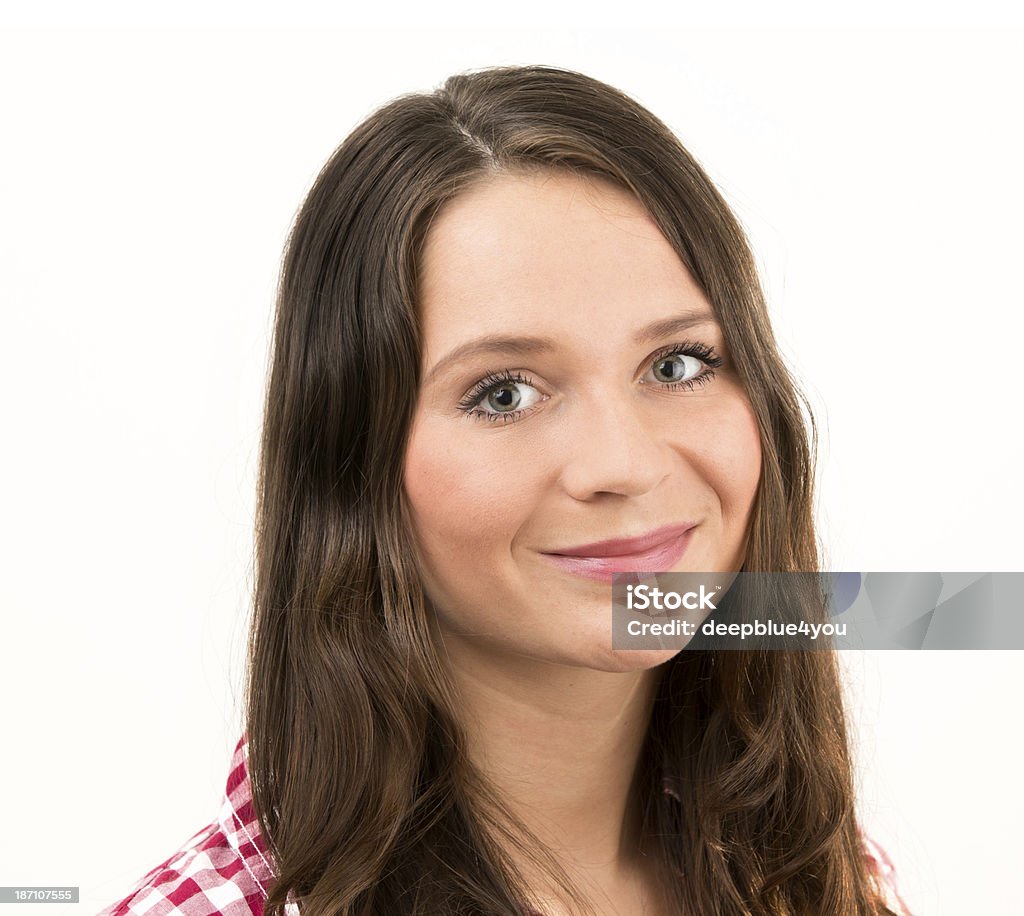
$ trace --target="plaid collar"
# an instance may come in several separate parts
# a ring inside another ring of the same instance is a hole
[[[220,832],[229,846],[236,854],[242,866],[254,885],[266,898],[271,883],[276,873],[272,858],[266,848],[252,802],[251,786],[247,765],[248,757],[247,734],[243,732],[236,745],[231,761],[224,797],[218,817]]]

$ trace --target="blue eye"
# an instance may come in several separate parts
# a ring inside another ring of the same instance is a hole
[[[714,370],[723,366],[723,360],[716,355],[712,347],[699,343],[683,343],[669,346],[653,356],[652,370],[655,374],[654,381],[663,381],[666,388],[670,390],[680,389],[693,390],[695,386],[707,384],[715,375]],[[659,374],[668,375],[667,379],[659,377]]]
[[[476,384],[459,406],[468,416],[494,421],[510,422],[516,419],[535,403],[545,399],[533,386],[533,382],[529,377],[506,370],[489,375]],[[526,386],[534,392],[533,398],[526,396],[526,407],[523,407],[524,399],[517,386]],[[485,404],[490,410],[478,410],[479,404]]]
[[[530,377],[507,370],[490,374],[478,382],[457,407],[472,418],[496,422],[514,422],[530,411],[535,404],[548,398],[539,394]],[[696,386],[709,384],[715,374],[715,370],[723,365],[723,360],[716,355],[713,348],[701,343],[687,342],[666,347],[652,356],[651,372],[656,385],[667,390],[683,389],[692,391]],[[529,393],[524,396],[520,386],[524,386]],[[650,384],[646,375],[643,383]]]
[[[669,375],[667,379],[654,379],[658,381],[664,381],[668,384],[684,384],[699,379],[702,366],[702,361],[688,354],[677,353],[655,361],[653,369],[654,374],[663,373]]]

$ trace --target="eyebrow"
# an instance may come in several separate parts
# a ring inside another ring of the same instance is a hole
[[[550,338],[528,335],[509,336],[505,335],[487,335],[457,346],[438,361],[425,377],[427,383],[447,367],[470,357],[505,354],[520,356],[551,352],[556,346],[555,341]],[[640,329],[634,337],[634,342],[639,345],[645,344],[672,334],[682,332],[699,325],[716,323],[715,315],[707,311],[685,313],[653,322]]]

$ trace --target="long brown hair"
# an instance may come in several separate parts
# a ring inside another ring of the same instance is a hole
[[[435,93],[403,95],[373,112],[345,139],[322,169],[295,220],[282,265],[261,449],[256,539],[256,579],[247,676],[246,721],[254,806],[278,875],[265,903],[266,916],[281,916],[285,901],[298,901],[303,916],[374,916],[519,913],[532,894],[502,853],[497,838],[531,839],[469,763],[452,685],[431,639],[403,489],[403,456],[421,379],[416,273],[425,236],[438,209],[470,185],[502,171],[562,169],[611,179],[641,201],[711,302],[759,423],[763,460],[744,568],[748,571],[816,571],[820,560],[812,512],[814,423],[777,350],[754,263],[742,228],[701,167],[663,123],[624,93],[575,71],[543,66],[495,68],[452,76]],[[645,836],[661,862],[672,911],[700,914],[889,914],[867,869],[855,815],[852,769],[837,662],[832,652],[694,651],[665,662],[641,763],[640,798]],[[535,855],[571,894],[571,881],[535,842]],[[661,773],[674,776],[679,802],[657,790]]]

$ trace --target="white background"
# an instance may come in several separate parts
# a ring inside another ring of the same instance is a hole
[[[1024,32],[990,7],[969,20],[952,4],[932,6],[933,29],[912,12],[823,20],[811,8],[660,21],[642,15],[625,22],[536,10],[498,28],[437,22],[432,12],[388,26],[293,16],[291,28],[244,28],[226,14],[221,27],[142,28],[127,4],[87,17],[69,4],[10,21],[0,35],[0,367],[4,436],[0,462],[3,743],[0,758],[0,885],[80,885],[82,903],[31,910],[89,914],[112,902],[216,814],[239,729],[257,448],[274,285],[288,225],[323,161],[361,118],[400,92],[434,89],[451,72],[496,64],[547,63],[578,69],[628,92],[669,124],[715,179],[751,234],[784,351],[821,420],[820,519],[831,568],[854,570],[1021,570],[1021,293]],[[849,670],[863,821],[896,862],[907,898],[919,914],[1022,913],[1015,884],[1023,857],[1019,652],[881,652],[842,658]],[[285,21],[263,4],[249,11],[263,25]],[[68,23],[85,27],[29,29],[23,23]]]

